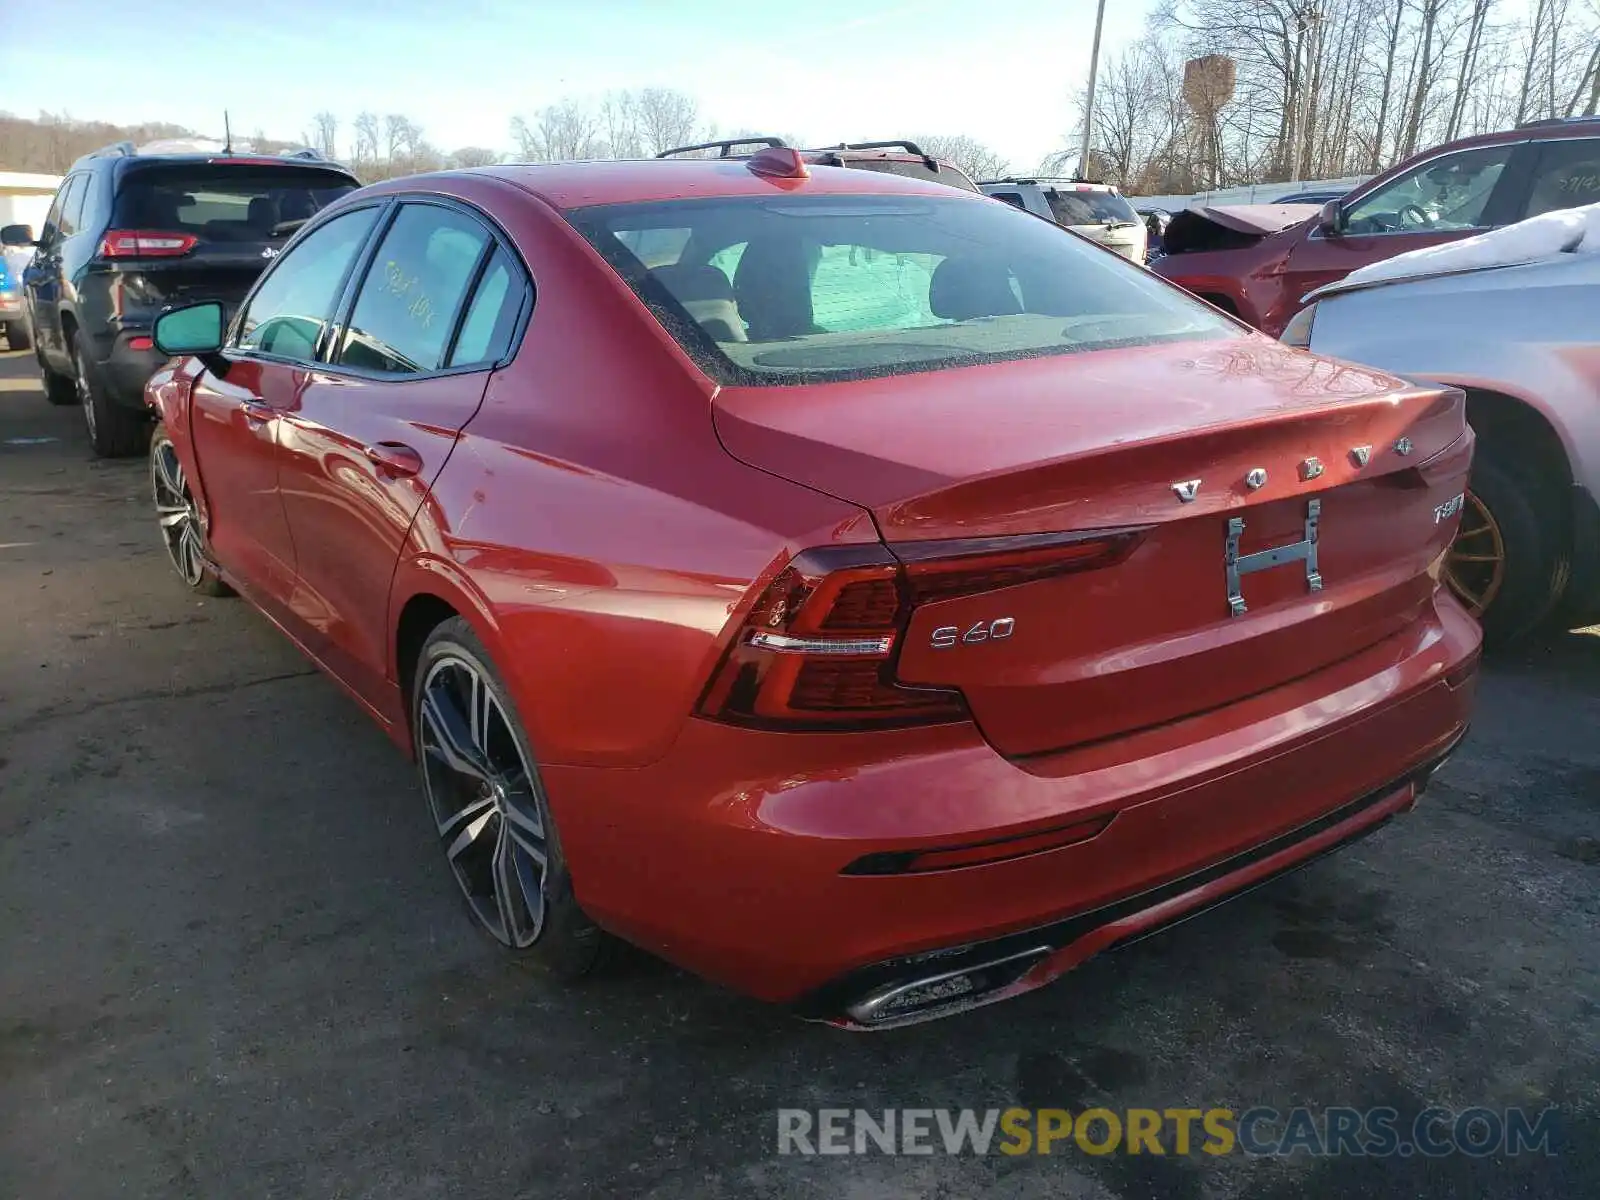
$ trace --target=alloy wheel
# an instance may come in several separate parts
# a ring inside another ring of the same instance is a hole
[[[75,383],[79,403],[83,411],[87,431],[92,443],[97,439],[97,421],[93,393],[87,374],[87,369],[82,353],[74,347],[73,360]]]
[[[180,576],[192,587],[198,586],[204,577],[206,563],[202,540],[198,510],[187,486],[182,466],[171,441],[161,440],[153,448],[151,456],[152,489],[159,522],[169,558]]]
[[[1466,494],[1460,527],[1448,553],[1444,571],[1446,583],[1475,617],[1480,616],[1491,605],[1501,589],[1506,576],[1506,546],[1500,526],[1487,506],[1469,490]]]
[[[419,748],[428,803],[451,870],[478,922],[503,945],[522,950],[536,942],[544,925],[549,851],[543,806],[535,777],[496,693],[477,665],[448,652],[433,663],[423,681],[417,719]]]

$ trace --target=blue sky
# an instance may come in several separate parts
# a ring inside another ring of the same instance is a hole
[[[42,109],[82,118],[168,120],[219,136],[225,107],[237,132],[297,138],[322,108],[339,114],[344,153],[351,118],[364,109],[408,114],[444,149],[470,144],[509,149],[508,121],[567,95],[595,97],[609,89],[660,85],[687,90],[723,129],[756,128],[791,133],[816,142],[928,133],[969,134],[1011,157],[1017,169],[1030,169],[1071,132],[1073,95],[1086,79],[1096,0],[1008,0],[991,6],[968,0],[738,0],[734,3],[687,0],[389,0],[385,3],[291,0],[252,4],[143,0],[132,9],[103,0],[51,0],[35,11],[41,36],[5,38],[0,108],[29,116]],[[1151,0],[1108,0],[1103,55],[1138,36]],[[45,29],[82,31],[80,36],[42,36]]]

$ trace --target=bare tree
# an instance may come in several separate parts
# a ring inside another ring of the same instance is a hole
[[[1141,86],[1131,49],[1110,59],[1105,75],[1110,96],[1096,116],[1096,142],[1108,167],[1124,177],[1202,178],[1208,183],[1258,182],[1265,179],[1324,178],[1378,170],[1431,144],[1540,117],[1574,114],[1600,102],[1600,0],[1526,0],[1526,8],[1496,0],[1161,0],[1145,41],[1163,44],[1177,62],[1216,54],[1235,65],[1237,80],[1233,100],[1216,114],[1214,126],[1193,117],[1170,125],[1178,131],[1161,152],[1139,144],[1158,107]]]
[[[1003,176],[1009,172],[1009,161],[998,152],[967,135],[922,134],[913,138],[915,144],[932,157],[954,165],[976,180],[989,180]]]
[[[315,136],[311,144],[328,159],[337,158],[337,147],[336,138],[339,119],[331,112],[323,110],[315,115]]]
[[[379,117],[370,111],[363,111],[357,115],[354,124],[355,141],[353,157],[357,165],[376,165],[380,158],[381,125]]]
[[[608,156],[615,158],[633,158],[643,156],[644,151],[640,133],[638,103],[633,93],[626,91],[616,91],[607,94],[601,102],[599,114],[600,129]]]
[[[697,102],[685,93],[670,88],[648,87],[634,94],[640,147],[646,155],[654,155],[671,148],[697,141],[696,131],[700,122]]]
[[[563,99],[538,111],[531,122],[520,116],[512,118],[511,131],[521,159],[525,161],[548,162],[593,158],[601,156],[603,148],[599,133],[599,118],[576,100]]]
[[[468,169],[493,165],[500,162],[503,156],[500,152],[486,148],[469,146],[457,149],[445,157],[445,165],[460,169]]]

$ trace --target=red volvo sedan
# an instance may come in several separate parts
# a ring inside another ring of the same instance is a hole
[[[513,951],[571,977],[591,969],[614,934],[724,983],[839,1026],[874,1029],[926,1020],[1043,985],[1092,953],[1142,935],[1361,836],[1409,806],[1466,729],[1479,651],[1478,629],[1439,583],[1472,456],[1461,395],[1284,348],[1085,240],[991,200],[915,180],[814,166],[778,147],[746,159],[510,166],[402,179],[363,189],[311,219],[225,327],[213,304],[168,311],[156,334],[173,361],[150,382],[154,500],[174,566],[193,589],[241,592],[345,688],[416,761],[444,858],[482,929]]]

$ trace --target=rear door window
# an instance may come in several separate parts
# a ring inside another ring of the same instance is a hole
[[[496,249],[474,292],[448,363],[453,367],[499,362],[509,350],[522,309],[526,286],[521,268],[503,248]]]
[[[449,339],[482,259],[491,246],[492,237],[480,222],[454,209],[428,204],[405,204],[384,235],[367,271],[334,360],[341,365],[384,374],[401,375],[435,371],[445,364]]]
[[[1600,203],[1600,138],[1568,138],[1544,144],[1533,172],[1526,216],[1534,216],[1551,211]]]
[[[202,164],[150,166],[125,174],[114,205],[113,224],[120,229],[173,231],[192,235],[202,244],[224,245],[284,241],[316,213],[355,188],[355,183],[333,171],[292,167],[257,167]]]
[[[59,231],[62,237],[70,237],[79,232],[89,176],[80,173],[71,177],[66,184],[59,220]]]

